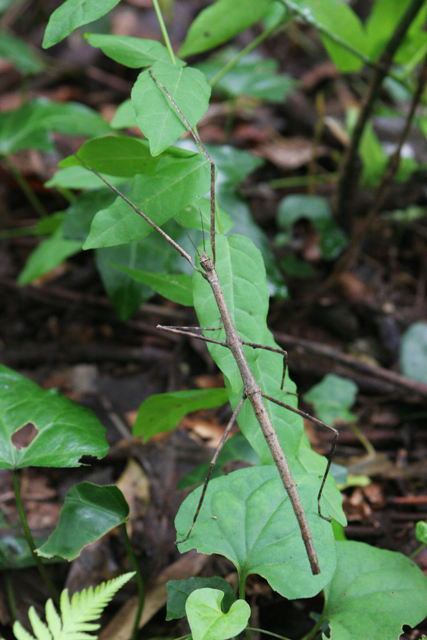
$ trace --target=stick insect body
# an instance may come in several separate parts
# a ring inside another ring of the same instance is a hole
[[[283,388],[288,354],[283,350],[243,341],[236,330],[223,293],[215,267],[215,165],[203,145],[198,135],[194,131],[165,86],[154,77],[150,69],[150,74],[153,80],[167,97],[190,132],[199,148],[211,164],[211,228],[210,237],[212,252],[212,259],[205,251],[203,255],[199,253],[200,269],[195,266],[190,256],[171,238],[117,189],[77,156],[82,165],[93,172],[171,244],[209,283],[221,317],[221,323],[227,339],[223,342],[198,334],[197,328],[157,326],[161,329],[198,338],[204,341],[224,346],[230,350],[240,371],[243,383],[243,395],[228,424],[210,466],[195,515],[188,534],[176,544],[181,543],[188,539],[199,514],[213,467],[221,449],[246,399],[251,403],[256,417],[278,470],[298,522],[312,572],[315,576],[321,572],[312,537],[304,510],[286,458],[264,402],[265,399],[306,418],[313,422],[334,432],[334,438],[326,469],[318,496],[318,508],[319,516],[329,521],[331,520],[321,514],[320,498],[330,467],[338,435],[337,431],[331,427],[297,409],[263,393],[250,368],[243,350],[243,345],[255,348],[261,348],[280,353],[284,356],[284,368],[281,388]]]

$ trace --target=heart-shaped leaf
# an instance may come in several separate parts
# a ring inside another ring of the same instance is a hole
[[[333,425],[337,419],[346,422],[354,422],[358,417],[349,411],[350,407],[355,403],[358,387],[353,381],[333,374],[329,374],[324,377],[322,381],[310,389],[310,391],[304,395],[304,400],[312,404],[315,408],[317,416],[325,423]]]
[[[38,555],[49,558],[55,555],[70,561],[76,558],[85,546],[97,540],[115,527],[125,522],[129,515],[129,507],[120,489],[114,485],[108,486],[98,486],[87,482],[83,482],[71,488],[66,497],[57,527],[44,545],[37,549]]]
[[[166,620],[177,619],[186,615],[185,605],[190,594],[199,589],[208,588],[223,591],[224,597],[221,604],[221,609],[226,614],[236,599],[232,588],[229,582],[218,576],[213,576],[208,578],[198,577],[191,577],[187,579],[169,581],[166,586],[168,595]]]
[[[338,558],[336,571],[331,583],[325,588],[325,597],[326,603],[322,618],[330,622],[331,640],[395,640],[402,634],[402,624],[414,626],[424,619],[427,614],[427,578],[417,566],[408,558],[399,553],[375,548],[363,543],[350,541],[338,541],[337,546]]]
[[[152,155],[157,156],[179,138],[188,129],[163,89],[157,85],[149,71],[144,71],[139,76],[132,90],[131,95],[138,125],[149,141]],[[211,89],[203,73],[193,68],[179,66],[158,61],[151,69],[154,78],[164,85],[192,127],[195,126],[208,108]]]
[[[210,481],[198,519],[188,540],[178,545],[181,553],[195,547],[199,552],[209,554],[216,553],[226,556],[236,567],[242,581],[252,574],[258,574],[265,578],[274,589],[289,599],[316,595],[332,577],[335,569],[336,555],[332,526],[318,515],[317,509],[318,479],[306,474],[294,478],[306,514],[321,568],[319,576],[312,574],[299,527],[289,499],[285,491],[276,467],[268,465],[240,470]],[[178,540],[187,535],[200,497],[201,487],[188,496],[181,506],[175,522]]]
[[[186,611],[193,638],[195,640],[226,640],[238,635],[247,625],[251,612],[250,607],[246,601],[239,599],[232,605],[228,613],[223,613],[221,609],[221,603],[224,597],[224,593],[218,590],[209,588],[203,588],[192,592],[188,598],[186,604]]]
[[[33,382],[5,366],[0,365],[0,468],[15,469],[31,466],[76,467],[80,465],[80,458],[85,455],[91,455],[101,459],[108,451],[109,447],[105,438],[105,430],[95,415],[88,409],[78,405],[62,395],[54,389],[46,391]],[[37,435],[27,447],[17,449],[12,442],[12,435],[28,424],[32,424],[37,431]]]

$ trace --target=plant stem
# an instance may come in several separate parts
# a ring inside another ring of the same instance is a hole
[[[251,631],[257,632],[274,637],[279,639],[280,640],[289,640],[289,638],[287,638],[281,635],[262,629],[261,629],[250,627],[247,628]]]
[[[139,624],[144,604],[145,595],[145,591],[143,582],[141,574],[134,554],[132,548],[128,533],[127,532],[126,523],[122,523],[122,528],[125,545],[132,567],[136,574],[136,578],[138,586],[139,601],[132,635],[132,640],[136,640],[139,627]]]
[[[340,177],[338,183],[335,207],[336,217],[340,220],[349,215],[350,201],[355,198],[352,186],[353,180],[356,173],[356,161],[361,140],[380,90],[383,81],[387,75],[392,64],[394,55],[402,42],[409,28],[425,1],[426,0],[412,0],[380,57],[377,66],[362,104],[359,116],[351,137],[350,144],[345,154],[340,172]]]
[[[160,7],[157,0],[153,0],[153,4],[158,20],[159,24],[165,43],[167,49],[171,58],[172,64],[176,65],[176,61],[175,58],[169,37],[163,18]]]
[[[5,582],[7,598],[10,612],[13,623],[17,620],[17,611],[14,593],[12,581],[10,571],[5,571]]]
[[[36,547],[30,530],[28,524],[23,507],[20,495],[18,479],[17,473],[15,469],[13,469],[13,483],[16,502],[18,511],[26,539],[34,561],[38,569],[40,574],[46,585],[55,603],[59,606],[59,596],[57,591],[46,571],[46,569],[40,558],[35,551]]]
[[[32,205],[40,217],[44,217],[48,215],[48,213],[44,206],[37,196],[31,188],[28,182],[20,171],[11,163],[7,157],[3,156],[2,159],[7,168],[13,176],[25,195],[28,200]]]
[[[338,173],[330,173],[326,174],[317,174],[315,177],[309,175],[275,179],[269,182],[268,181],[268,186],[274,189],[288,188],[295,187],[306,186],[313,182],[313,177],[315,184],[326,184],[330,182],[336,182],[338,179]]]
[[[267,38],[275,31],[279,29],[285,25],[289,18],[288,18],[280,25],[274,25],[270,27],[263,32],[241,51],[236,55],[234,59],[227,63],[214,77],[209,83],[211,87],[214,87],[233,67],[237,65],[240,60],[249,53]]]
[[[409,555],[410,560],[411,559],[413,559],[426,548],[427,545],[423,543]]]
[[[316,29],[320,33],[328,38],[340,46],[372,68],[377,70],[381,68],[380,63],[374,60],[344,40],[342,38],[319,22],[309,13],[300,8],[298,4],[292,0],[280,0],[292,14],[295,14],[308,24]],[[396,81],[410,91],[411,91],[411,87],[399,76],[392,72],[388,74]]]
[[[314,640],[324,621],[323,617],[321,616],[310,632],[302,639],[304,640]]]
[[[348,425],[350,429],[365,449],[370,456],[375,457],[377,452],[369,440],[355,423],[350,422]]]
[[[239,574],[239,599],[244,600],[245,600],[245,578],[243,574]],[[249,627],[246,627],[245,631],[247,639],[248,640],[252,640],[252,635],[251,631]]]

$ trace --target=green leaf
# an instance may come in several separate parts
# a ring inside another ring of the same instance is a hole
[[[215,389],[190,390],[159,394],[154,394],[144,401],[139,408],[136,420],[133,427],[133,437],[143,436],[145,442],[155,434],[169,431],[175,428],[183,417],[189,413],[203,409],[207,409],[223,405],[228,401],[227,391],[223,388],[213,388]]]
[[[91,46],[101,48],[104,54],[119,63],[131,68],[140,68],[150,66],[160,61],[166,63],[170,62],[170,57],[166,47],[157,41],[126,36],[94,34],[86,34],[85,36]],[[178,67],[185,63],[176,58]]]
[[[97,630],[101,625],[92,621],[98,619],[105,608],[119,589],[136,574],[129,572],[107,582],[103,582],[94,589],[93,587],[73,594],[71,600],[66,589],[61,593],[60,602],[60,618],[51,599],[47,601],[45,610],[47,626],[39,619],[34,607],[30,607],[29,616],[33,631],[38,640],[92,640],[97,637],[87,632]],[[13,629],[14,634],[18,640],[36,640],[19,622],[15,622]]]
[[[348,44],[362,52],[366,51],[366,34],[360,20],[348,4],[340,0],[304,0],[288,0],[287,4],[291,9],[293,4],[332,33],[337,35]],[[358,72],[364,64],[360,58],[355,56],[327,36],[320,34],[324,45],[335,65],[343,72]]]
[[[25,538],[8,536],[2,536],[0,540],[0,570],[13,570],[26,568],[35,566],[35,562],[31,551]],[[44,563],[53,563],[62,562],[62,560],[58,558],[53,558],[49,561],[45,560]],[[35,540],[35,544],[42,544],[46,541],[46,537]]]
[[[337,541],[338,556],[337,569],[331,583],[325,589],[326,605],[322,617],[329,622],[332,640],[396,640],[402,632],[402,624],[414,626],[423,620],[427,614],[427,579],[418,567],[410,560],[399,553],[375,548],[361,542]]]
[[[272,0],[238,0],[217,0],[214,4],[201,11],[190,27],[186,39],[179,51],[179,57],[185,57],[211,49],[232,38],[237,34],[253,25],[264,15],[271,5]]]
[[[54,148],[47,131],[45,127],[40,124],[39,112],[35,104],[28,104],[9,112],[0,113],[0,155],[8,156],[23,149],[32,148],[47,151],[53,151]]]
[[[167,272],[177,270],[177,265],[180,260],[176,251],[157,234],[153,235],[134,242],[96,250],[96,264],[107,293],[117,313],[121,320],[126,320],[135,312],[142,303],[153,295],[153,290],[145,284],[139,283],[126,273],[112,266],[113,264],[132,269],[148,270],[155,265],[157,269]]]
[[[305,401],[313,404],[317,417],[327,424],[334,425],[335,421],[352,422],[356,421],[357,417],[348,410],[355,404],[358,388],[353,381],[334,374],[329,374],[324,377],[322,381],[310,389],[310,391],[303,396]]]
[[[211,215],[210,206],[210,200],[201,197],[196,203],[188,205],[182,209],[176,217],[179,222],[183,227],[195,229],[202,231],[208,231],[210,228],[210,219]],[[233,222],[230,216],[217,205],[216,218],[220,218],[223,233],[225,234],[229,232],[233,226]]]
[[[66,0],[61,6],[56,9],[50,17],[45,33],[42,45],[43,48],[48,48],[56,44],[72,33],[72,31],[81,26],[97,20],[112,10],[118,4],[120,0]]]
[[[39,236],[49,235],[55,232],[63,223],[66,213],[65,211],[60,211],[44,217],[39,220],[38,221],[33,228],[34,235]]]
[[[418,521],[416,525],[415,533],[417,541],[418,541],[424,544],[427,544],[427,523],[424,521]]]
[[[217,590],[223,592],[224,598],[222,601],[222,612],[227,613],[236,599],[232,588],[229,582],[218,576],[214,576],[206,578],[198,577],[193,577],[186,579],[169,581],[166,586],[168,595],[166,620],[178,619],[184,617],[186,614],[185,606],[189,595],[196,590],[208,588]]]
[[[80,465],[80,458],[85,455],[89,455],[101,458],[107,454],[109,448],[104,436],[105,430],[95,415],[88,409],[76,404],[58,393],[55,389],[46,391],[33,382],[8,368],[0,364],[0,468],[15,469],[31,466],[75,467]],[[34,425],[38,432],[37,436],[27,447],[17,450],[12,441],[13,434],[29,423]]]
[[[321,574],[314,576],[311,571],[305,548],[293,509],[275,466],[264,466],[243,469],[213,480],[209,484],[200,513],[189,539],[178,546],[181,553],[195,547],[199,552],[209,554],[217,553],[223,555],[233,563],[243,581],[251,574],[258,574],[265,578],[273,589],[288,599],[314,596],[331,580],[335,570],[336,556],[334,537],[331,525],[319,517],[317,510],[318,480],[305,474],[294,478],[306,514],[321,568]],[[202,488],[200,487],[189,496],[181,506],[175,522],[178,540],[186,535],[191,524]]]
[[[186,604],[186,611],[193,638],[195,640],[226,640],[238,635],[247,625],[251,612],[250,607],[246,601],[240,599],[233,603],[228,613],[223,613],[221,609],[221,603],[224,597],[224,593],[218,590],[209,588],[204,588],[194,591],[188,598]]]
[[[168,299],[185,306],[193,306],[192,281],[191,275],[183,274],[164,274],[123,267],[112,265],[127,274],[136,281],[147,285],[156,292]]]
[[[117,195],[109,189],[104,186],[102,188],[82,193],[77,196],[67,210],[62,229],[63,236],[68,239],[78,241],[82,244],[86,239],[89,233],[92,221],[97,211],[105,209],[115,201]]]
[[[187,158],[165,157],[160,161],[156,172],[148,177],[137,175],[133,180],[133,184],[129,199],[159,226],[171,218],[187,205],[208,192],[210,184],[210,165],[204,156],[199,155]],[[151,233],[153,229],[148,223],[138,216],[128,204],[119,197],[109,209],[97,213],[93,221],[89,236],[83,249],[112,246],[129,242],[140,239]]]
[[[33,49],[21,39],[11,34],[3,32],[4,33],[0,33],[0,58],[8,60],[14,64],[16,68],[25,74],[33,74],[41,72],[43,70],[44,66]]]
[[[47,188],[51,188],[56,187],[83,190],[99,189],[101,187],[105,186],[105,183],[92,172],[80,165],[57,170],[53,177],[48,182],[44,183]],[[125,182],[125,178],[116,177],[101,173],[101,175],[116,187],[118,188]]]
[[[303,218],[310,220],[320,235],[319,248],[324,258],[329,259],[334,259],[341,253],[348,243],[347,236],[337,224],[334,219],[331,209],[327,200],[318,196],[298,195],[286,196],[280,203],[278,211],[278,225],[285,231],[290,229],[294,223]]]
[[[69,257],[79,252],[83,244],[79,241],[64,239],[61,226],[50,237],[39,244],[36,249],[32,252],[18,278],[17,283],[21,286],[28,284],[56,267]]]
[[[225,76],[215,84],[214,90],[227,96],[233,98],[241,95],[245,95],[272,102],[283,102],[296,86],[296,82],[288,75],[277,73],[279,65],[275,59],[262,58],[258,53],[252,52],[239,61]],[[239,52],[236,48],[232,47],[213,55],[208,61],[197,64],[197,68],[204,73],[210,82],[223,67],[237,56]]]
[[[109,135],[88,141],[79,149],[78,154],[67,157],[59,163],[59,167],[81,166],[79,158],[97,172],[120,177],[132,177],[138,174],[153,174],[161,158],[156,159],[151,156],[147,142],[133,137]]]
[[[114,485],[108,486],[100,486],[87,482],[83,482],[72,487],[68,493],[61,511],[58,525],[48,539],[46,543],[37,549],[38,555],[49,558],[55,555],[59,556],[69,561],[73,560],[80,555],[81,550],[88,544],[93,543],[115,527],[127,521],[129,514],[129,507],[120,489]]]
[[[149,141],[152,155],[156,156],[176,141],[188,129],[163,89],[157,85],[151,76],[149,71],[144,71],[139,76],[132,90],[131,96],[136,115],[137,124]],[[211,90],[204,75],[196,69],[187,67],[179,67],[170,63],[158,62],[151,69],[154,78],[164,85],[192,127],[195,126],[208,108]]]
[[[119,105],[110,124],[112,128],[119,129],[137,127],[137,124],[135,110],[130,98]]]
[[[423,383],[427,383],[427,324],[423,322],[419,322],[410,326],[404,334],[401,342],[400,353],[400,367],[403,375]]]

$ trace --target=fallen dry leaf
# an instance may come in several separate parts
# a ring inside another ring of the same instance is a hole
[[[307,138],[300,136],[289,138],[278,138],[257,148],[255,153],[271,162],[282,169],[291,170],[299,168],[309,163],[312,159],[327,155],[327,149],[323,146],[315,146],[312,141]]]

